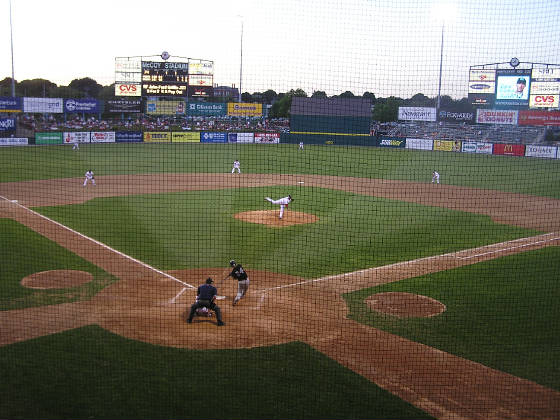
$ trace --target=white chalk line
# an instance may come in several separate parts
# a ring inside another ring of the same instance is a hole
[[[456,254],[470,252],[479,249],[483,249],[492,246],[503,245],[515,242],[525,241],[532,238],[530,237],[517,239],[465,250],[448,253],[395,263],[383,266],[364,269],[352,272],[332,275],[315,279],[305,280],[300,282],[263,289],[256,291],[257,294],[262,293],[258,306],[259,307],[264,299],[265,294],[272,291],[324,281],[332,279],[338,279],[346,277],[353,276],[367,272],[372,272],[414,264],[427,260],[436,259],[443,257],[451,257],[463,260],[478,257],[495,253],[505,252],[509,250],[537,245],[543,243],[555,241],[560,239],[560,237],[556,237],[548,239],[540,240],[517,246],[504,248],[499,249],[466,257],[461,257]],[[539,238],[557,234],[555,232],[535,236]]]
[[[171,299],[169,303],[174,303],[177,298],[188,288],[195,288],[194,286],[180,280],[173,276],[132,257],[121,252],[103,243],[74,230],[74,229],[64,225],[22,205],[14,200],[10,200],[0,195],[0,198],[24,209],[35,215],[44,219],[56,225],[73,233],[74,234],[92,242],[112,252],[117,254],[161,275],[185,286],[181,292],[172,299]]]

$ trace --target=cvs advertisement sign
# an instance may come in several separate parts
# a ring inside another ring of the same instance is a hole
[[[115,83],[115,96],[141,96],[141,83]]]

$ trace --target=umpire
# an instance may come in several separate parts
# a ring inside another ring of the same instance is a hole
[[[209,276],[206,280],[205,284],[199,286],[197,290],[197,300],[191,307],[190,313],[187,322],[191,323],[197,309],[203,307],[205,307],[215,312],[217,320],[217,325],[221,326],[225,325],[221,317],[221,311],[219,307],[215,304],[215,300],[217,293],[217,289],[212,285],[213,281]]]

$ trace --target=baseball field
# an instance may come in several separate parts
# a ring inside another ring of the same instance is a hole
[[[348,147],[272,144],[91,144],[74,151],[65,146],[7,147],[0,149],[0,380],[0,418],[120,418],[359,419],[558,418],[560,412],[560,331],[558,325],[560,290],[560,161],[460,153]],[[223,299],[218,300],[226,326],[218,328],[215,317],[196,317],[191,325],[184,322],[199,285],[211,275]],[[238,284],[227,274],[231,258],[242,264],[251,278],[247,295],[232,307]],[[279,220],[279,208],[264,199],[288,196],[295,198]],[[86,170],[94,171],[96,184],[83,185]],[[242,174],[231,174],[233,160],[240,160]],[[430,182],[434,169],[441,174],[440,185]]]

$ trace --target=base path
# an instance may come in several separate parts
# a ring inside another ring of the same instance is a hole
[[[418,343],[348,320],[342,293],[380,284],[453,268],[507,255],[560,244],[560,200],[442,185],[324,176],[202,174],[159,174],[153,175],[96,177],[99,186],[83,188],[81,179],[59,179],[0,184],[0,217],[12,218],[65,247],[121,279],[86,302],[0,312],[0,346],[94,323],[126,337],[161,345],[188,348],[242,348],[271,345],[297,340],[305,342],[357,373],[440,419],[557,418],[560,412],[560,393],[533,383]],[[196,318],[191,326],[185,323],[185,311],[194,300],[194,289],[184,285],[199,284],[206,275],[221,279],[225,268],[205,268],[164,273],[53,222],[25,208],[27,207],[76,203],[99,197],[179,191],[286,185],[328,188],[487,215],[497,222],[541,230],[548,233],[489,246],[316,279],[307,279],[250,269],[251,286],[248,295],[233,309],[230,305],[237,286],[230,278],[218,289],[227,299],[219,301],[227,326],[216,328],[214,318]]]

